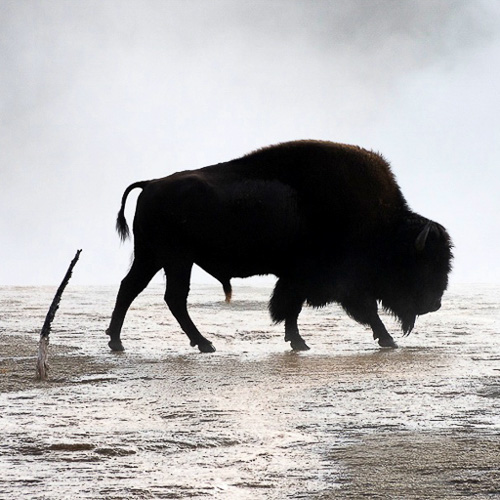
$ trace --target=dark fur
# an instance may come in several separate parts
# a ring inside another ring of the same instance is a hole
[[[274,273],[279,278],[270,303],[270,313],[275,322],[285,321],[285,338],[298,350],[308,348],[298,332],[297,319],[304,302],[318,308],[332,302],[338,302],[353,319],[372,328],[375,337],[382,346],[397,347],[377,314],[377,302],[398,318],[405,333],[411,332],[417,315],[436,310],[446,287],[452,259],[450,238],[443,227],[410,211],[387,162],[379,155],[359,147],[319,141],[298,141],[265,148],[235,160],[197,170],[181,172],[161,179],[134,183],[124,192],[116,227],[123,240],[129,234],[124,214],[125,200],[132,189],[141,188],[134,221],[135,257],[131,270],[122,282],[108,333],[111,337],[110,348],[121,349],[120,330],[129,305],[161,267],[165,270],[167,281],[166,302],[193,344],[203,351],[214,351],[212,344],[200,334],[189,317],[186,307],[191,268],[195,262],[223,284],[227,298],[231,295],[230,278]]]

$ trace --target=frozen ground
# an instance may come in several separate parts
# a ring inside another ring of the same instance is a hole
[[[51,377],[46,383],[34,381],[38,334],[55,290],[50,288],[0,287],[0,498],[44,499],[85,498],[219,498],[223,499],[354,498],[434,499],[500,497],[500,286],[452,286],[439,312],[419,318],[414,334],[401,339],[391,318],[384,319],[401,347],[397,350],[378,349],[369,331],[352,321],[335,305],[321,310],[304,309],[301,318],[302,333],[312,350],[306,353],[290,353],[281,326],[272,325],[265,307],[271,290],[266,287],[236,287],[232,305],[225,304],[219,287],[193,286],[190,309],[194,320],[218,350],[207,356],[192,349],[164,305],[162,288],[153,285],[137,300],[127,318],[123,334],[125,353],[110,353],[104,333],[112,309],[116,288],[67,288],[53,326],[50,350]]]

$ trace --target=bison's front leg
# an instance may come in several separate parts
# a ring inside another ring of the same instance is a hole
[[[392,337],[388,332],[380,318],[377,313],[370,323],[370,327],[372,328],[374,340],[378,340],[378,342],[381,347],[397,348],[398,346]]]
[[[292,349],[295,351],[305,351],[310,349],[301,336],[298,327],[297,322],[298,316],[292,317],[285,319],[285,341],[290,341]]]
[[[310,349],[301,336],[299,332],[297,320],[302,308],[304,300],[303,296],[296,290],[293,284],[282,278],[278,280],[269,305],[270,312],[273,320],[277,323],[285,321],[285,341],[290,341],[293,351],[304,351]]]
[[[377,303],[375,299],[355,297],[357,298],[352,297],[347,301],[342,301],[341,304],[345,311],[354,319],[360,323],[371,327],[374,339],[379,341],[378,342],[381,347],[398,348],[396,343],[385,327],[378,314]]]

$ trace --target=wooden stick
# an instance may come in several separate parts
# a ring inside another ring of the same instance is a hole
[[[49,366],[47,362],[49,338],[52,322],[58,309],[61,298],[64,290],[71,277],[73,269],[78,260],[82,249],[76,251],[76,253],[55,295],[44,322],[41,332],[37,360],[37,379],[44,380],[47,378]]]

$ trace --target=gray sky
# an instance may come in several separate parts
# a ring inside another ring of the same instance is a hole
[[[500,240],[499,192],[500,122],[500,3],[496,0],[332,0],[328,1],[260,0],[181,0],[0,0],[0,263],[0,284],[58,284],[77,248],[84,248],[72,284],[118,284],[128,269],[133,243],[121,245],[113,226],[123,190],[134,181],[153,178],[234,158],[262,146],[286,140],[312,138],[351,143],[379,151],[389,160],[412,209],[445,225],[454,239],[456,256],[452,282],[500,282],[498,251]],[[129,196],[127,218],[131,223],[136,197]],[[200,271],[194,280],[212,282]]]

